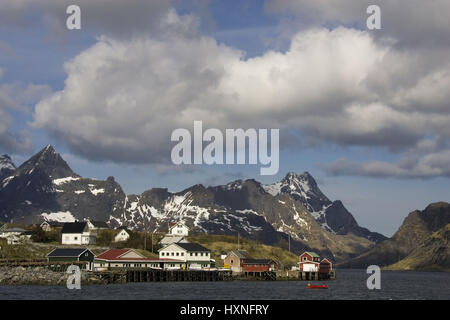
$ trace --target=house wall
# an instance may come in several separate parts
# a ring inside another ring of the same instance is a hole
[[[229,254],[224,260],[224,267],[229,268],[234,272],[241,272],[242,270],[241,266],[241,262],[240,258],[233,254]]]
[[[245,261],[242,266],[242,271],[245,272],[258,272],[271,271],[275,271],[277,266],[276,263],[273,262],[268,264],[245,264]]]
[[[300,263],[300,271],[305,272],[317,272],[318,270],[318,264],[308,263]]]
[[[62,234],[62,244],[94,244],[96,241],[96,237],[88,232],[83,232],[85,233],[73,233],[67,234],[69,233]]]
[[[94,260],[93,267],[95,271],[119,270],[124,269],[157,269],[161,268],[161,264],[163,269],[173,268],[177,268],[181,269],[184,264],[179,262],[150,262],[126,261],[110,261]]]

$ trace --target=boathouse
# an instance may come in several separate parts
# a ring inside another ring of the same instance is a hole
[[[333,268],[332,267],[332,262],[325,258],[323,258],[320,263],[319,266],[319,273],[329,273],[331,272]]]
[[[319,255],[314,252],[308,251],[301,254],[299,258],[299,272],[317,272],[327,274],[333,271],[332,265],[331,261],[326,258],[321,259]]]
[[[95,255],[88,249],[86,248],[56,248],[47,255],[47,262],[81,262],[86,261],[86,268],[91,271]]]
[[[242,262],[242,272],[249,273],[260,273],[272,271],[276,271],[278,265],[276,261],[269,259],[244,259]]]

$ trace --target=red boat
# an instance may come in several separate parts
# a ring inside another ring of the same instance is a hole
[[[321,285],[312,285],[308,283],[308,289],[328,289],[328,285],[325,284]]]

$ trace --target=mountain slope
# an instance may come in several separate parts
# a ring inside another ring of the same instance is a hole
[[[263,188],[269,193],[274,196],[281,194],[285,194],[296,200],[300,201],[303,205],[323,228],[336,234],[343,235],[351,233],[355,235],[363,237],[377,243],[386,239],[386,237],[378,233],[369,231],[368,229],[360,227],[352,215],[339,200],[333,202],[328,199],[319,188],[313,177],[307,172],[300,174],[290,172],[279,182],[269,185],[263,185]]]
[[[450,223],[450,204],[443,202],[439,202],[428,205],[423,211],[416,210],[410,213],[405,219],[403,223],[395,234],[390,238],[380,243],[370,250],[359,256],[346,262],[341,264],[340,267],[366,268],[368,266],[373,264],[381,266],[385,266],[396,263],[406,257],[417,247],[421,245],[434,232]]]
[[[392,270],[412,270],[435,271],[445,271],[450,272],[450,224],[447,224],[446,226],[433,233],[428,237],[417,247],[410,252],[405,258],[394,264],[385,268]]]

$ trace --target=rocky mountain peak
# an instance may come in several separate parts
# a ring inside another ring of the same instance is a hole
[[[11,159],[9,155],[5,154],[0,156],[0,170],[15,170],[16,168],[16,167]]]
[[[52,179],[56,179],[68,177],[79,177],[72,170],[63,158],[54,149],[52,145],[48,145],[33,156],[27,161],[20,166],[17,170],[17,175],[24,174],[30,174],[35,171],[39,171],[46,174]]]
[[[3,179],[13,174],[13,173],[16,169],[16,167],[9,156],[5,154],[0,156],[0,182],[4,180]],[[0,186],[1,188],[1,184]]]

